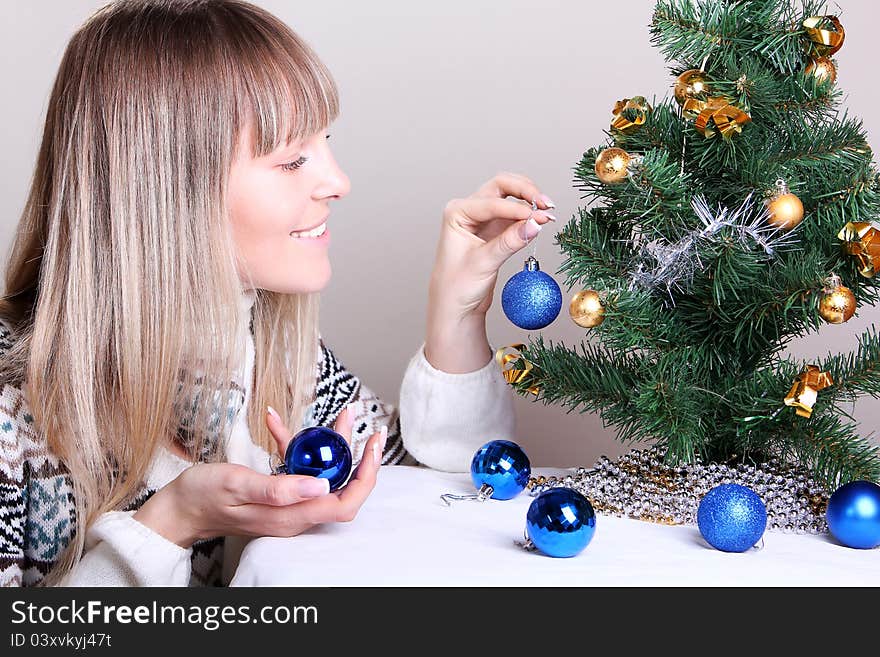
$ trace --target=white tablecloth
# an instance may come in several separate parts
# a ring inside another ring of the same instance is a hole
[[[668,526],[598,514],[594,538],[583,552],[573,558],[552,558],[520,548],[514,541],[522,539],[527,508],[533,499],[526,491],[512,500],[458,501],[448,508],[439,497],[444,492],[463,494],[475,492],[468,475],[446,473],[413,466],[386,466],[381,469],[375,489],[353,522],[318,526],[293,538],[261,538],[251,541],[244,550],[232,585],[247,586],[650,586],[758,585],[763,586],[880,585],[880,549],[859,550],[843,547],[826,535],[791,534],[766,531],[763,548],[741,553],[725,553],[709,547],[695,526]],[[564,471],[539,468],[533,474],[559,474]]]

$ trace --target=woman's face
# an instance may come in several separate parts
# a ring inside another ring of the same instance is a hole
[[[329,201],[344,197],[350,191],[350,182],[333,157],[328,142],[329,133],[323,131],[258,158],[251,158],[251,129],[246,126],[240,139],[237,154],[231,170],[227,197],[234,240],[236,244],[240,279],[249,288],[244,271],[249,270],[254,287],[282,293],[302,293],[319,291],[328,284],[331,274],[328,250],[330,239],[329,227],[319,236],[303,232],[324,225],[329,216]]]

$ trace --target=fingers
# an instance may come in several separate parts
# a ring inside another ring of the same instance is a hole
[[[549,197],[542,193],[536,184],[530,179],[524,175],[508,172],[501,172],[486,183],[479,189],[475,196],[495,196],[501,198],[511,196],[521,199],[530,203],[534,200],[538,207],[542,209],[555,208],[555,204]]]
[[[334,430],[345,438],[345,439],[351,446],[352,442],[352,436],[353,426],[355,419],[354,413],[350,410],[350,405],[348,405],[338,415],[334,423]]]
[[[266,423],[269,430],[276,442],[279,454],[283,459],[289,442],[291,441],[292,435],[287,428],[276,411],[271,406],[267,406]]]
[[[525,247],[542,229],[543,225],[531,218],[528,220],[508,227],[499,235],[480,247],[480,252],[479,260],[485,270],[495,272],[513,255]]]
[[[509,221],[511,225],[478,247],[472,261],[484,274],[497,272],[507,259],[530,243],[544,226],[555,218],[542,210],[532,211],[531,207],[512,200],[496,198],[470,198],[456,201],[458,212],[469,218],[472,223],[488,222],[500,219]]]
[[[383,431],[375,433],[367,443],[362,461],[354,477],[339,491],[334,495],[329,495],[307,501],[296,507],[307,513],[306,520],[313,523],[336,522],[348,522],[354,519],[357,513],[373,489],[375,485],[387,436],[387,427],[383,427]]]
[[[471,197],[464,199],[453,199],[447,205],[447,209],[461,215],[466,219],[475,224],[484,223],[499,219],[514,221],[523,221],[532,216],[541,224],[557,220],[554,216],[544,210],[533,211],[530,206],[515,200],[495,197]]]
[[[235,466],[226,475],[225,487],[238,504],[255,504],[279,507],[295,504],[310,499],[327,495],[329,491],[329,480],[303,475],[289,475],[277,476],[262,474],[243,466]]]

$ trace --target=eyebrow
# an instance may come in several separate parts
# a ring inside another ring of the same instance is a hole
[[[302,140],[291,142],[279,148],[277,152],[280,155],[290,155],[299,150],[302,146]]]

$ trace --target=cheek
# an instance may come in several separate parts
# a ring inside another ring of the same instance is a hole
[[[264,180],[262,185],[239,186],[230,201],[231,227],[236,248],[240,278],[247,283],[249,273],[251,283],[260,288],[284,293],[313,292],[322,289],[328,282],[331,274],[328,249],[290,237],[289,233],[300,223],[305,204],[300,201],[292,186],[270,185]]]

